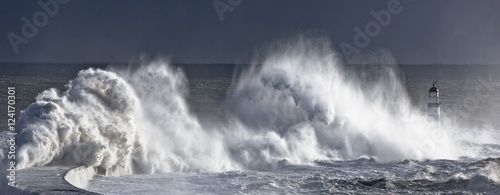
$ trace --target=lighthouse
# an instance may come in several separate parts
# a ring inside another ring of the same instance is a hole
[[[440,121],[440,108],[439,95],[439,91],[436,87],[437,82],[434,82],[432,86],[429,91],[428,110],[428,117],[434,119],[439,125]]]

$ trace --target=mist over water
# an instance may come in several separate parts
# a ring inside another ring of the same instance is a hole
[[[124,70],[105,71],[92,69],[81,71],[76,79],[70,82],[67,91],[60,93],[53,89],[45,91],[37,97],[37,102],[29,106],[19,118],[19,127],[21,131],[19,135],[20,155],[19,168],[47,165],[77,165],[94,166],[107,171],[107,174],[147,173],[195,170],[199,169],[209,171],[223,170],[230,161],[225,159],[223,144],[216,132],[203,131],[196,118],[189,113],[185,98],[186,92],[184,75],[180,72],[172,69],[165,62],[157,62],[142,67],[134,71]]]
[[[186,99],[188,94],[186,78],[181,70],[172,68],[167,61],[157,60],[132,69],[115,68],[82,70],[68,85],[66,91],[47,90],[38,95],[36,99],[19,117],[18,127],[20,131],[18,136],[19,154],[18,168],[52,165],[81,165],[97,167],[110,175],[145,173],[186,172],[215,172],[231,170],[274,170],[284,164],[299,164],[312,163],[319,160],[349,160],[361,158],[370,158],[384,162],[408,159],[457,159],[461,157],[481,158],[471,144],[482,140],[460,136],[461,130],[458,125],[446,122],[440,128],[424,114],[412,106],[396,67],[392,66],[379,66],[368,72],[356,73],[343,66],[337,55],[325,41],[299,39],[288,43],[281,43],[257,60],[247,69],[242,72],[238,81],[227,96],[225,104],[227,121],[214,124],[203,124],[190,111]]]
[[[229,100],[232,112],[243,124],[264,134],[276,134],[287,144],[286,155],[278,154],[283,159],[294,159],[300,162],[318,159],[356,159],[362,157],[371,157],[381,161],[390,161],[407,159],[427,159],[444,158],[453,159],[463,155],[455,139],[446,127],[439,130],[434,122],[427,119],[426,115],[413,108],[395,68],[381,66],[366,73],[356,74],[344,68],[335,53],[329,49],[327,42],[317,42],[301,39],[295,42],[282,45],[283,49],[276,52],[257,62],[260,66],[254,66],[244,74]]]

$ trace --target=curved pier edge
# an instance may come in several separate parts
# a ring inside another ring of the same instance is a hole
[[[72,186],[81,190],[79,194],[99,195],[99,193],[92,192],[85,190],[90,180],[96,175],[96,171],[93,167],[79,166],[78,166],[67,171],[63,177],[66,182]]]

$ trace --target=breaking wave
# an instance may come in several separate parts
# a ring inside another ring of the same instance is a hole
[[[370,157],[380,161],[391,161],[407,159],[455,159],[461,156],[474,156],[457,142],[452,126],[438,127],[411,105],[395,67],[382,66],[366,74],[358,74],[345,68],[326,42],[300,39],[291,43],[280,44],[278,48],[255,61],[241,76],[228,96],[226,103],[228,121],[210,127],[200,123],[196,117],[190,113],[186,98],[188,94],[186,77],[180,70],[174,69],[166,62],[161,60],[146,64],[134,69],[111,68],[107,70],[91,69],[81,71],[76,78],[69,83],[66,91],[60,92],[55,89],[46,90],[38,95],[35,102],[22,112],[18,122],[19,168],[49,165],[79,165],[92,166],[111,174],[117,174],[198,171],[218,171],[247,169],[258,170],[274,169],[285,163],[310,163],[316,160],[343,160]]]
[[[18,168],[47,165],[78,165],[93,166],[103,170],[108,174],[143,173],[182,171],[197,169],[210,170],[219,170],[231,167],[227,155],[223,155],[225,150],[217,132],[204,131],[194,116],[189,113],[185,98],[186,93],[185,77],[180,71],[172,69],[165,62],[156,62],[133,71],[123,70],[106,71],[92,69],[81,71],[75,79],[69,83],[67,91],[61,93],[52,88],[37,95],[37,101],[29,106],[19,117],[19,129],[18,142],[20,146]]]

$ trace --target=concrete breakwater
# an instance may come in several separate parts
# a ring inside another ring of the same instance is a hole
[[[98,195],[98,193],[89,192],[84,189],[88,183],[93,177],[95,173],[93,168],[89,167],[80,166],[75,168],[69,167],[32,167],[18,171],[18,175],[16,183],[18,184],[17,188],[10,189],[7,194],[71,194],[94,195]]]

